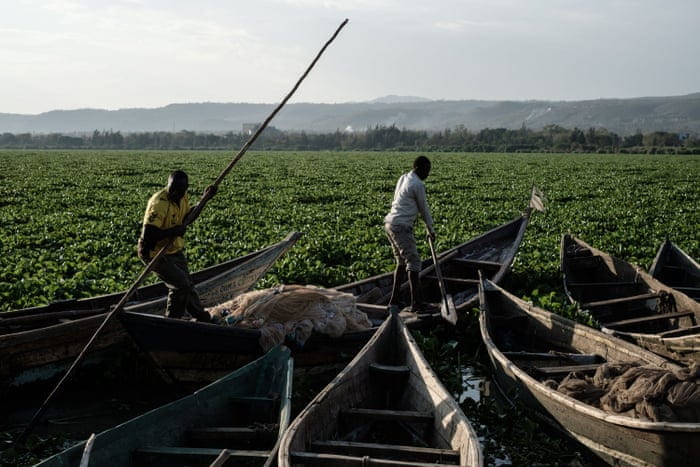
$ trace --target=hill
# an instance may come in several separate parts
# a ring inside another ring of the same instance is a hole
[[[480,100],[432,101],[414,97],[388,96],[370,102],[327,104],[301,103],[287,104],[271,124],[281,130],[316,132],[362,130],[379,125],[418,130],[440,130],[462,126],[474,131],[486,128],[501,128],[516,129],[524,126],[537,130],[549,125],[558,125],[567,128],[604,128],[623,136],[641,132],[665,131],[700,135],[700,93],[682,96],[574,101],[484,101]],[[57,110],[34,115],[0,113],[0,133],[90,133],[96,130],[120,131],[125,133],[151,131],[240,132],[245,124],[261,122],[274,108],[275,104],[229,103],[185,103],[156,108],[134,108],[115,110],[88,109],[68,110]]]

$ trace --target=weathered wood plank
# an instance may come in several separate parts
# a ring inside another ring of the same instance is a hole
[[[471,285],[477,288],[479,281],[476,279],[468,279],[452,277],[447,276],[443,276],[443,281],[452,283],[457,284]],[[429,275],[424,278],[427,280],[437,281],[438,279],[436,275]]]
[[[411,422],[426,423],[433,423],[433,416],[432,412],[409,411],[387,410],[368,409],[358,408],[353,408],[340,411],[340,415],[344,417],[368,420],[397,421],[411,423]]]
[[[581,304],[580,308],[584,309],[627,303],[639,301],[643,301],[651,299],[660,297],[662,295],[659,293],[648,293],[637,295],[617,298]]]
[[[371,319],[382,320],[386,319],[389,315],[388,305],[379,305],[367,306],[371,304],[361,303],[357,303],[358,310],[364,312]]]
[[[656,334],[660,337],[665,338],[678,337],[700,333],[700,325],[695,325],[689,327],[669,330]]]
[[[348,456],[332,454],[326,454],[297,451],[290,451],[291,460],[295,462],[300,462],[305,465],[330,467],[351,466],[363,466],[370,465],[374,467],[395,467],[399,466],[412,467],[439,467],[451,464],[442,464],[426,462],[414,462],[373,458],[368,456]]]
[[[589,288],[600,287],[621,287],[634,286],[645,285],[639,282],[629,281],[613,281],[609,282],[573,282],[567,283],[567,287],[578,287],[582,288],[585,287]]]
[[[370,364],[370,370],[374,372],[383,374],[404,375],[408,374],[410,370],[408,366],[404,365],[386,365],[375,362]]]
[[[687,316],[692,316],[695,314],[691,311],[687,311],[685,312],[671,312],[651,315],[605,323],[605,326],[610,328],[617,327],[621,327],[652,322],[661,320],[679,318]]]
[[[271,429],[265,429],[246,427],[202,427],[189,429],[187,435],[189,440],[195,444],[224,442],[222,443],[239,442],[246,442],[263,439],[268,440],[274,440],[277,435],[277,425],[272,424]]]
[[[539,360],[568,360],[576,362],[578,364],[592,364],[603,360],[602,356],[595,354],[560,353],[560,352],[553,353],[531,352],[518,351],[516,352],[503,352],[503,355],[512,360],[520,361]]]
[[[502,263],[490,261],[470,259],[464,258],[456,258],[452,260],[452,261],[458,264],[475,267],[487,269],[500,269],[503,265]]]
[[[133,454],[136,460],[142,465],[187,465],[188,463],[205,464],[207,465],[216,460],[221,453],[222,449],[214,448],[170,447],[169,446],[150,446],[135,450]],[[229,455],[241,458],[260,459],[266,459],[269,455],[269,451],[257,450],[227,450]]]
[[[264,456],[252,455],[250,453],[265,453],[268,455],[266,457],[270,455],[270,451],[254,451],[244,450],[224,449],[220,451],[218,456],[208,467],[221,467],[225,465],[234,458],[249,458],[258,459]],[[235,460],[230,464],[235,466]]]
[[[314,452],[355,456],[367,456],[381,458],[388,458],[392,460],[449,463],[459,463],[459,452],[455,450],[388,444],[357,442],[335,441],[315,441],[310,444],[310,450]]]
[[[571,372],[592,372],[602,365],[602,363],[593,363],[595,364],[571,365],[551,367],[537,367],[536,371],[542,374],[549,376],[567,374]]]

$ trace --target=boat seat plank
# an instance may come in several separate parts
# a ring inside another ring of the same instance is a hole
[[[443,276],[442,278],[444,282],[448,282],[458,284],[466,284],[475,286],[478,286],[479,280],[475,279],[468,279],[451,277],[447,276]],[[436,275],[427,275],[424,279],[428,280],[437,281],[438,279]]]
[[[694,311],[686,311],[684,312],[673,312],[650,315],[611,322],[604,323],[605,326],[609,328],[627,326],[652,322],[661,320],[679,318],[687,316],[694,316]]]
[[[134,455],[135,459],[139,465],[186,465],[190,463],[197,465],[205,464],[208,465],[215,460],[221,453],[223,449],[217,448],[204,448],[157,446],[148,446],[134,451]],[[267,459],[270,453],[269,451],[257,450],[227,450],[229,455],[242,458],[257,459]]]
[[[589,354],[567,353],[558,352],[554,353],[530,352],[516,351],[507,351],[502,353],[509,359],[518,361],[539,360],[571,360],[581,364],[591,364],[603,360],[602,356],[595,354]]]
[[[194,428],[188,430],[188,438],[194,442],[213,441],[236,441],[251,440],[259,438],[263,436],[275,437],[277,433],[276,431],[247,427],[200,427]]]
[[[504,264],[497,262],[480,260],[463,258],[453,258],[452,262],[463,265],[486,269],[500,269]]]
[[[356,408],[343,410],[340,412],[341,416],[349,418],[357,418],[367,420],[396,421],[411,423],[411,422],[426,423],[433,423],[433,412],[387,410]]]
[[[566,374],[573,372],[592,372],[602,365],[602,363],[592,363],[594,364],[572,365],[549,367],[537,367],[536,371],[542,374],[549,376],[559,375]]]
[[[351,466],[363,466],[370,465],[374,467],[439,467],[455,464],[443,464],[427,462],[420,462],[404,461],[374,458],[369,456],[352,456],[333,454],[314,453],[299,451],[291,451],[290,455],[292,462],[299,462],[305,465],[330,467]]]
[[[220,467],[228,464],[231,458],[240,457],[250,458],[252,457],[258,461],[254,465],[261,465],[262,459],[259,458],[263,456],[250,456],[249,453],[255,453],[260,452],[260,454],[267,453],[266,459],[270,457],[271,451],[247,451],[231,449],[221,449],[219,455],[208,467]],[[249,461],[243,465],[249,465]],[[234,461],[232,464],[233,465],[237,464]],[[277,463],[273,464],[277,466]]]
[[[407,375],[410,371],[409,367],[405,365],[387,365],[375,362],[370,364],[370,369],[371,371],[379,374],[394,375],[398,376],[403,375]]]
[[[382,305],[370,303],[362,302],[357,302],[356,304],[358,308],[362,307],[361,308],[369,310],[382,311],[387,312],[388,305]]]
[[[567,283],[568,287],[605,287],[616,287],[620,286],[623,287],[643,285],[643,284],[639,282],[629,281],[613,281],[609,282],[573,282]]]
[[[356,442],[334,441],[314,441],[310,443],[310,451],[315,452],[356,456],[367,456],[397,460],[410,460],[426,462],[437,462],[458,463],[460,459],[460,452],[455,450],[389,444]]]
[[[660,297],[662,295],[659,293],[648,293],[637,295],[617,298],[600,301],[586,303],[579,305],[582,309],[599,307],[604,306],[613,305],[638,301],[642,301]]]
[[[660,337],[665,338],[678,337],[700,333],[700,325],[693,325],[693,326],[665,331],[657,334]]]
[[[389,315],[388,305],[380,305],[369,303],[363,303],[360,302],[356,303],[357,309],[367,314],[370,319],[377,319],[382,320],[386,319]]]

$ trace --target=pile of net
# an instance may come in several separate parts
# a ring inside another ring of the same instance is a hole
[[[607,363],[600,366],[592,377],[575,372],[571,373],[560,383],[549,379],[545,384],[569,396],[610,413],[625,415],[636,418],[670,422],[700,422],[700,368],[695,361],[690,367],[672,370],[653,365],[643,365],[639,363]]]
[[[209,309],[210,314],[222,317],[225,324],[241,327],[261,329],[261,336],[259,342],[263,349],[267,350],[289,339],[302,347],[313,331],[337,337],[348,331],[369,329],[372,325],[366,314],[357,309],[355,296],[349,294],[313,286],[291,285],[282,285],[277,287],[245,293],[233,299]]]

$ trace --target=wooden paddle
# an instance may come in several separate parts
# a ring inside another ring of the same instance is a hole
[[[431,236],[428,231],[427,237],[435,267],[436,276],[437,276],[442,298],[441,309],[441,316],[447,321],[453,325],[457,323],[458,318],[456,308],[452,296],[446,292],[446,287],[445,287],[441,271],[433,244]]]
[[[92,433],[86,442],[80,462],[79,467],[88,467],[91,453],[96,436],[95,433]]]

